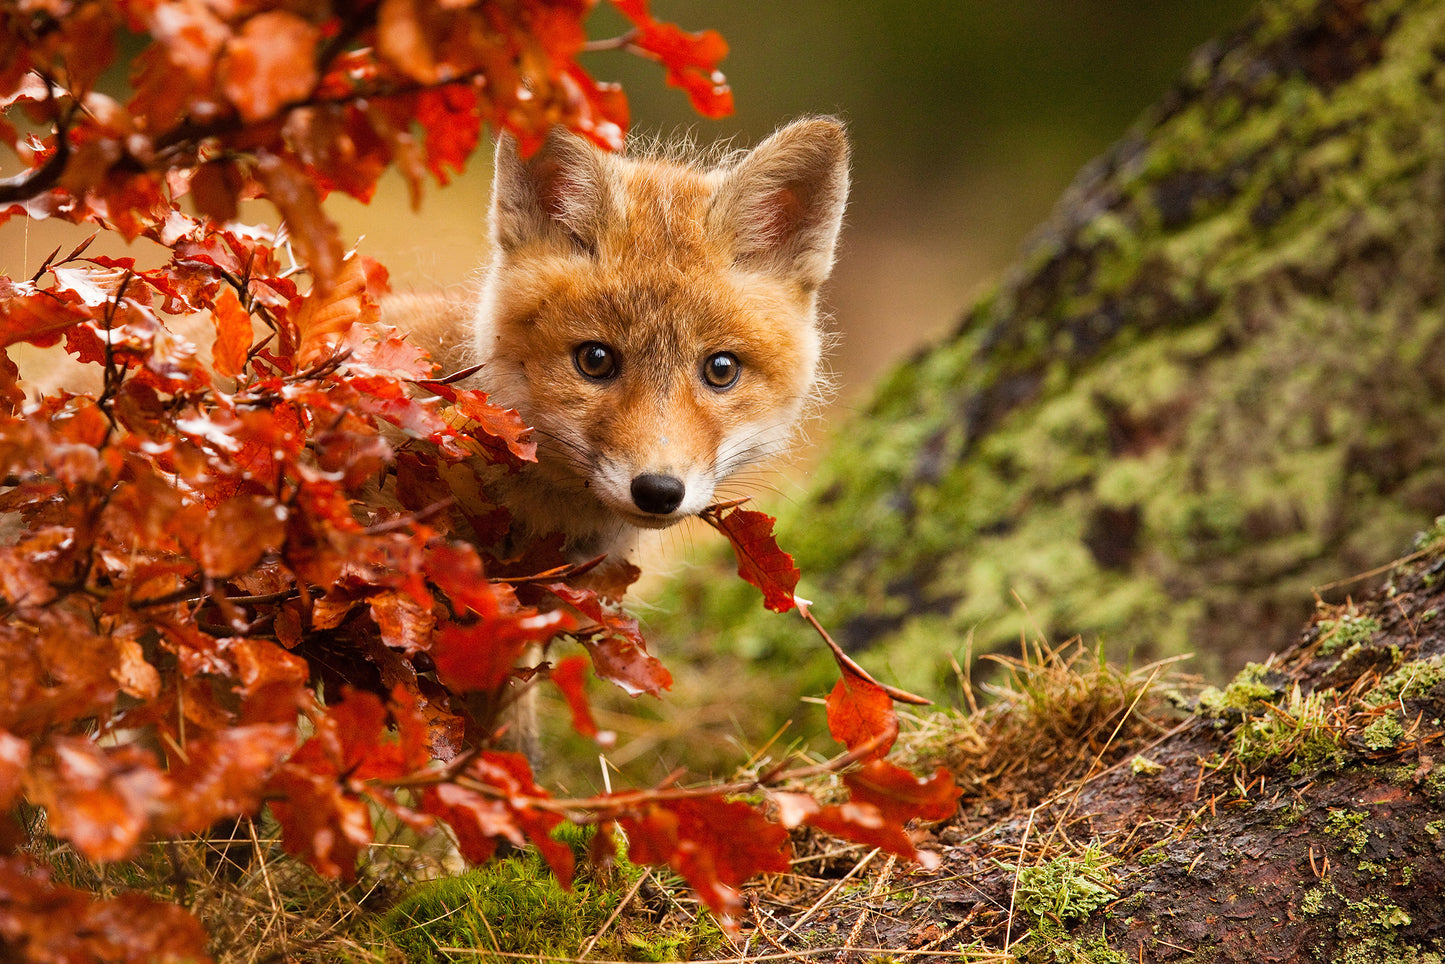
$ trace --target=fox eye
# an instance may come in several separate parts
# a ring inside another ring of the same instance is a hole
[[[615,352],[609,346],[596,342],[585,342],[576,348],[573,358],[575,366],[579,373],[590,379],[599,381],[609,379],[617,373],[618,366]]]
[[[741,363],[735,355],[729,352],[721,352],[709,356],[703,361],[702,376],[708,385],[717,389],[726,389],[732,387],[741,375]]]

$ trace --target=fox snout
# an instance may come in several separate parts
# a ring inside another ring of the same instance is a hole
[[[682,503],[686,494],[686,486],[682,480],[670,475],[643,473],[633,478],[630,487],[633,504],[642,511],[654,515],[668,515],[674,512]]]

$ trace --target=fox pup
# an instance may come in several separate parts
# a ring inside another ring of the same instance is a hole
[[[532,157],[523,159],[511,137],[499,138],[490,216],[492,255],[465,335],[446,361],[482,367],[476,380],[495,402],[519,411],[538,441],[537,463],[486,479],[487,491],[513,515],[515,539],[561,532],[569,558],[627,558],[642,529],[667,527],[706,508],[722,481],[787,447],[817,382],[822,340],[818,315],[819,289],[830,273],[848,190],[848,145],[840,122],[814,117],[788,124],[751,151],[734,153],[708,168],[662,156],[613,156],[558,128]]]

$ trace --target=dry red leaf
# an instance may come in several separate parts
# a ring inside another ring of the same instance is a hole
[[[317,84],[316,48],[321,36],[320,31],[301,17],[284,10],[267,10],[249,18],[227,44],[225,56],[217,68],[221,89],[246,121],[253,122],[274,116],[287,104],[303,101]]]
[[[467,624],[451,622],[441,627],[431,647],[432,659],[441,681],[456,692],[496,690],[509,678],[527,647],[544,643],[557,633],[574,625],[566,613],[555,611],[548,613],[525,612],[501,615]]]
[[[899,732],[899,725],[892,698],[883,688],[871,680],[850,672],[845,668],[826,701],[828,728],[833,738],[853,751],[866,747],[865,760],[882,759],[891,748]]]
[[[779,614],[795,608],[794,592],[801,574],[794,564],[791,556],[780,549],[773,534],[774,518],[763,513],[739,508],[736,504],[708,507],[700,517],[728,538],[738,559],[738,575],[763,591],[765,607]]]
[[[46,870],[24,857],[0,857],[0,940],[10,960],[56,962],[104,961],[122,964],[198,964],[212,960],[206,952],[207,936],[198,920],[176,905],[160,903],[133,892],[108,899],[51,881]]]
[[[549,677],[562,693],[570,709],[573,730],[583,737],[596,738],[600,732],[591,712],[590,704],[585,693],[585,675],[586,657],[571,656],[558,661],[550,670]]]
[[[213,316],[215,321],[217,336],[212,349],[213,363],[218,373],[228,377],[236,377],[243,371],[253,340],[253,332],[251,316],[242,306],[233,288],[228,286],[221,289],[214,303]]]
[[[952,816],[960,793],[951,776],[941,768],[932,778],[922,779],[884,760],[874,760],[844,775],[844,783],[850,792],[850,799],[843,804],[822,806],[808,794],[793,792],[776,792],[771,795],[778,808],[782,822],[786,827],[811,826],[827,833],[930,865],[936,863],[936,856],[918,853],[904,825],[915,819],[936,822]]]
[[[601,639],[584,641],[592,660],[595,673],[601,678],[615,684],[634,697],[645,693],[657,697],[672,686],[672,676],[663,664],[648,653],[639,638],[635,639],[624,636],[608,636]]]
[[[636,862],[671,866],[730,927],[741,914],[742,906],[737,887],[756,873],[782,873],[789,868],[790,846],[787,830],[747,804],[713,795],[650,803],[639,816],[627,816],[618,820],[629,841],[629,856]]]
[[[717,31],[688,32],[671,23],[657,22],[650,14],[648,0],[613,0],[613,5],[638,27],[638,35],[634,41],[638,48],[666,66],[668,84],[684,89],[695,110],[705,116],[716,118],[732,114],[734,107],[732,93],[717,66],[728,53],[728,44]]]

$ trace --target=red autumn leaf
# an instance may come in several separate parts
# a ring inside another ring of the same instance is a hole
[[[658,697],[673,684],[670,672],[654,657],[647,652],[645,641],[639,631],[637,621],[623,613],[616,605],[605,602],[594,589],[554,582],[542,584],[544,588],[593,621],[594,627],[582,627],[582,631],[598,634],[596,638],[582,640],[590,652],[597,675],[617,685],[633,696],[645,693]]]
[[[269,804],[282,830],[282,845],[288,852],[303,857],[322,875],[352,879],[358,854],[372,840],[372,828],[369,804],[379,803],[395,809],[389,790],[367,782],[407,777],[428,762],[424,741],[410,707],[400,702],[401,739],[388,738],[388,710],[376,695],[353,690],[316,722],[316,731],[269,780],[268,792],[277,797]]]
[[[473,425],[486,437],[501,442],[512,456],[521,461],[536,461],[536,442],[531,438],[533,431],[515,410],[507,409],[490,402],[485,392],[478,390],[461,390],[441,382],[424,380],[418,383],[454,405],[456,412],[471,423],[465,427],[469,432]],[[485,438],[476,440],[489,450],[496,451],[497,447],[488,445]]]
[[[718,118],[732,114],[734,107],[732,93],[717,66],[728,53],[728,43],[715,31],[688,32],[671,23],[658,22],[650,15],[648,0],[613,0],[613,5],[637,26],[638,34],[633,42],[641,50],[661,63],[667,71],[667,82],[684,90],[697,111],[707,117]]]
[[[477,89],[469,85],[454,84],[422,91],[418,96],[414,116],[425,134],[426,167],[443,186],[449,182],[448,169],[462,174],[466,161],[480,142],[483,115],[479,107]]]
[[[429,596],[420,601],[409,592],[386,590],[367,596],[367,605],[386,645],[410,655],[426,649],[431,641],[435,620]]]
[[[177,905],[158,902],[138,893],[128,893],[108,899],[51,881],[48,870],[21,856],[0,857],[0,942],[4,942],[8,960],[53,962],[105,961],[120,964],[200,964],[212,960],[206,953],[207,933],[198,920]]]
[[[458,850],[463,858],[474,865],[484,863],[492,857],[501,841],[506,840],[519,847],[525,846],[525,840],[511,813],[503,802],[468,788],[445,782],[424,788],[420,804],[421,810],[445,823],[456,838]]]
[[[250,17],[228,44],[226,57],[219,69],[221,88],[245,120],[254,121],[273,116],[289,103],[304,100],[316,86],[315,51],[321,35],[317,29],[295,14],[282,10],[270,10]]]
[[[892,698],[884,689],[873,681],[853,673],[844,667],[840,678],[827,698],[826,705],[829,731],[833,738],[851,750],[856,750],[866,745],[870,747],[864,759],[873,760],[883,758],[892,746],[899,732],[899,725]]]
[[[806,817],[802,822],[835,837],[883,850],[910,860],[920,860],[920,855],[902,824],[888,819],[875,807],[849,802],[841,804],[821,807]]]
[[[850,800],[840,805],[819,806],[807,793],[781,792],[772,794],[785,826],[808,825],[840,838],[854,841],[930,865],[936,862],[936,856],[918,853],[904,825],[915,818],[934,822],[952,817],[960,792],[947,772],[941,768],[932,778],[920,779],[887,761],[875,760],[844,776],[844,783],[850,791]]]
[[[844,783],[850,791],[853,801],[870,804],[878,808],[888,819],[901,823],[915,818],[935,822],[952,817],[961,792],[946,769],[941,768],[930,778],[919,778],[902,768],[883,760],[874,760],[844,775]]]
[[[714,912],[722,916],[724,925],[733,927],[743,908],[737,887],[757,873],[782,873],[789,869],[790,848],[788,831],[747,804],[712,795],[651,803],[639,817],[625,817],[618,820],[629,841],[629,857],[636,862],[670,866],[681,875]]]
[[[197,168],[190,182],[190,195],[198,211],[219,224],[231,221],[237,217],[239,201],[245,186],[244,176],[236,164],[228,159],[206,162]]]
[[[170,801],[169,826],[174,832],[200,832],[223,817],[253,812],[259,807],[265,780],[295,746],[296,736],[295,727],[288,723],[265,723],[225,728],[208,735],[187,740],[184,759],[174,761],[170,774],[175,789]]]
[[[27,781],[27,795],[49,813],[49,832],[70,842],[81,854],[92,860],[118,860],[129,856],[144,836],[153,817],[167,808],[173,786],[150,755],[131,745],[105,750],[90,740],[76,737],[54,736],[31,769]]]
[[[43,347],[53,345],[58,341],[60,333],[89,317],[75,294],[44,292],[27,283],[16,283],[0,276],[0,348],[19,342],[26,342]]]
[[[301,165],[291,158],[267,152],[258,158],[255,169],[256,177],[265,188],[267,196],[284,218],[292,241],[323,292],[338,283],[345,259],[337,227],[325,213],[319,188]],[[310,341],[305,342],[315,353],[300,358],[303,364],[318,360],[325,350],[322,335],[343,329],[346,323],[357,318],[355,309],[343,305],[340,309],[323,313],[320,308],[332,309],[339,299],[331,298],[320,302],[316,313],[321,316],[311,325],[296,323],[304,336],[310,331],[315,333]],[[316,293],[306,303],[320,299]]]
[[[615,684],[634,697],[645,693],[657,697],[672,686],[672,675],[659,660],[647,653],[640,639],[635,640],[621,636],[609,636],[602,639],[583,641],[592,659],[595,673],[601,678]]]
[[[0,729],[0,808],[8,809],[21,790],[21,779],[30,762],[30,743]]]
[[[376,416],[416,437],[428,437],[446,429],[446,423],[436,410],[436,400],[421,400],[411,397],[397,379],[382,375],[353,375],[335,384],[332,391],[342,407]]]
[[[277,797],[270,802],[270,809],[281,828],[283,848],[289,853],[301,857],[323,876],[350,880],[355,876],[357,855],[371,842],[373,833],[367,802],[361,797],[348,793],[332,774],[315,772],[304,766],[287,764],[268,783],[270,793]]]
[[[541,613],[526,610],[516,613],[500,614],[468,624],[452,622],[442,627],[432,644],[431,653],[439,678],[447,687],[459,692],[495,689],[506,680],[529,645],[544,643],[558,633],[575,627],[575,622],[567,613],[560,611]]]
[[[492,584],[485,573],[480,556],[474,546],[458,543],[439,543],[428,547],[424,566],[426,576],[447,595],[457,616],[462,617],[469,613],[485,618],[496,615],[505,607],[516,607],[516,600],[510,590]]]
[[[0,346],[0,412],[13,415],[23,405],[25,394],[19,385],[20,374],[18,366],[10,357],[6,349]]]
[[[549,677],[562,693],[570,709],[574,731],[585,738],[596,738],[600,732],[593,717],[585,691],[585,677],[584,670],[587,660],[580,656],[569,656],[556,663],[550,671]]]
[[[608,634],[622,637],[645,649],[645,643],[640,633],[637,620],[625,614],[617,604],[604,599],[591,587],[574,586],[561,582],[542,583],[542,587],[585,616]]]
[[[791,556],[780,549],[773,534],[774,518],[763,513],[724,505],[705,509],[700,517],[728,538],[737,557],[739,576],[763,591],[765,608],[782,614],[796,607],[794,592],[801,574],[794,564]]]
[[[520,847],[529,842],[540,852],[563,887],[570,887],[574,869],[574,859],[569,847],[549,836],[563,818],[559,813],[537,806],[548,795],[536,784],[526,757],[514,753],[486,752],[478,755],[466,768],[466,777],[491,791],[485,793],[471,787],[445,783],[428,786],[423,793],[421,807],[423,812],[443,820],[454,832],[462,855],[469,861],[480,864],[490,858],[501,839]]]
[[[178,533],[206,574],[213,577],[229,577],[250,568],[265,554],[279,549],[286,539],[288,510],[267,496],[239,494],[208,506],[194,505],[182,511]]]
[[[347,354],[347,371],[383,375],[402,380],[425,379],[431,377],[436,367],[424,349],[406,339],[405,334],[395,328],[380,324],[353,327],[338,347]],[[368,289],[374,292],[389,290],[389,280],[384,273],[385,269],[378,265],[368,279]]]
[[[356,254],[342,260],[338,241],[334,259],[325,273],[315,261],[310,266],[318,275],[318,280],[325,279],[323,289],[300,297],[291,307],[297,338],[297,363],[304,367],[322,362],[338,352],[339,346],[354,325],[367,325],[379,319],[378,299],[386,290],[386,275],[373,260]],[[325,234],[327,246],[335,240],[335,228],[329,221],[324,224],[312,223],[313,241]]]
[[[243,372],[253,340],[253,332],[251,316],[242,306],[233,288],[228,285],[221,289],[216,299],[213,312],[217,334],[212,351],[214,367],[222,375],[234,378]]]

